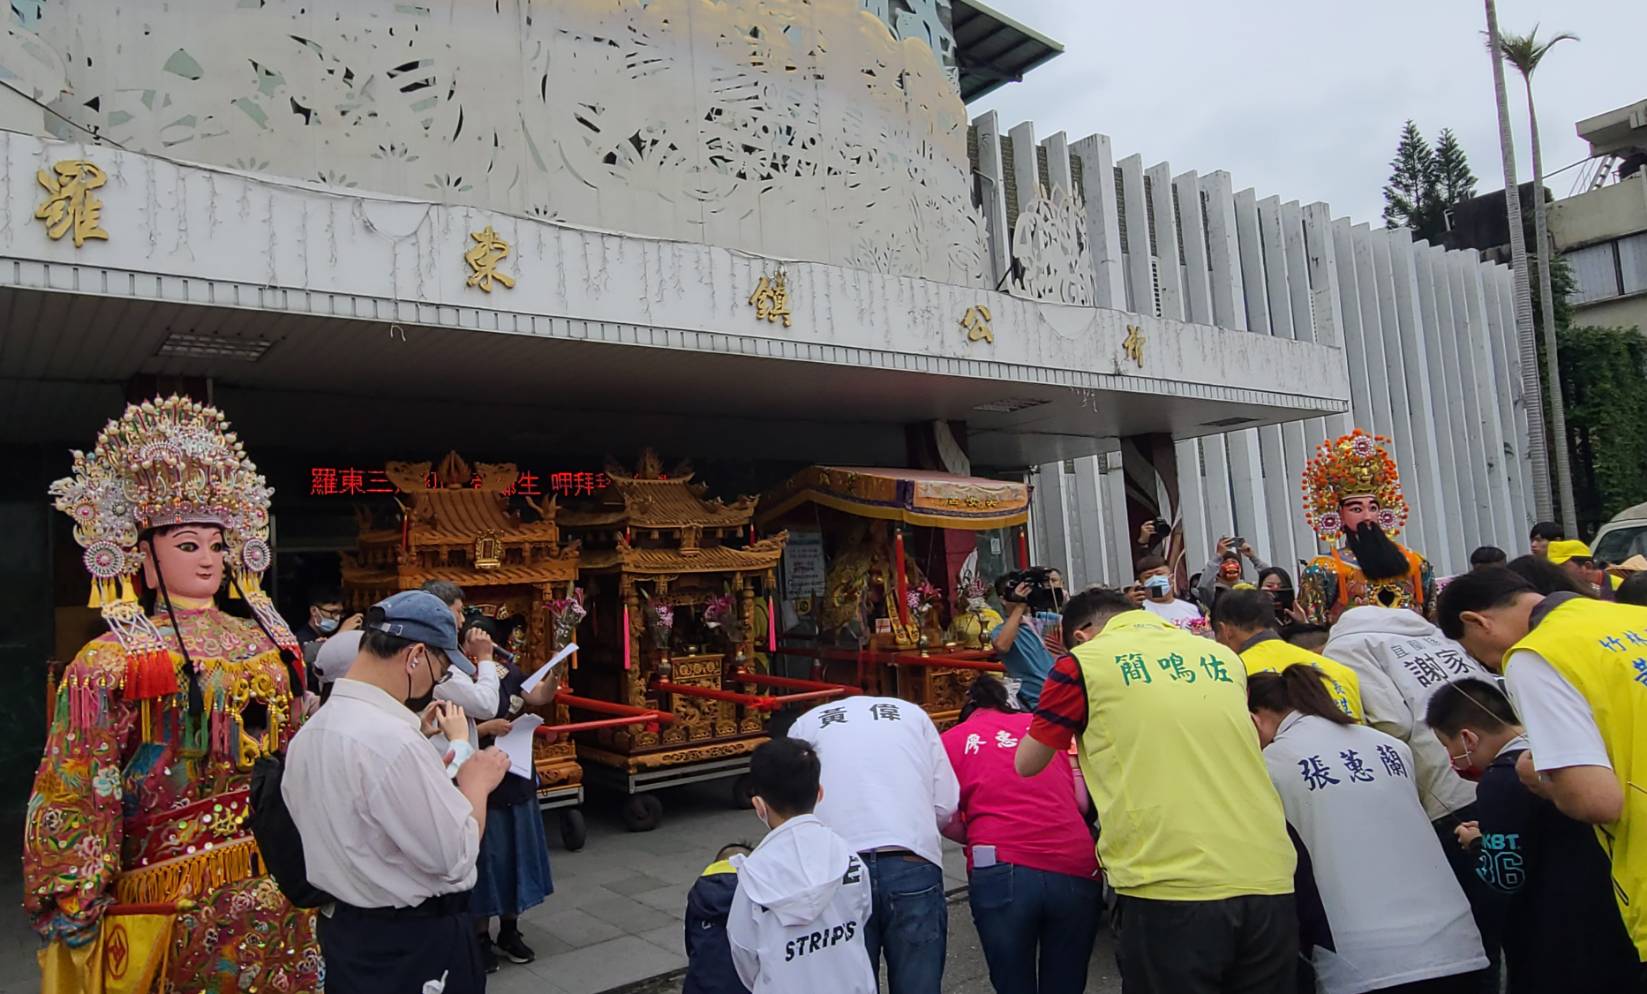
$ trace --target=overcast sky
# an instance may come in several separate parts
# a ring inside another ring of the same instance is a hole
[[[1234,4],[1225,0],[986,0],[993,7],[1063,44],[1064,54],[968,107],[972,115],[998,110],[1003,131],[1024,120],[1034,121],[1038,138],[1064,130],[1072,141],[1098,131],[1113,138],[1116,159],[1139,152],[1148,166],[1166,159],[1174,171],[1227,169],[1239,190],[1250,186],[1286,200],[1327,201],[1335,215],[1379,223],[1383,204],[1381,192],[1403,121],[1411,117],[1430,141],[1445,126],[1459,135],[1482,193],[1504,186],[1490,67],[1483,42],[1484,4],[1478,0],[1383,0],[1377,3],[1270,0]],[[1557,44],[1534,76],[1545,166],[1548,173],[1588,155],[1573,129],[1576,121],[1647,97],[1647,4],[1638,0],[1498,0],[1501,30],[1523,33],[1539,22],[1541,36],[1568,30],[1582,40]],[[1521,77],[1507,68],[1511,115],[1516,127],[1519,180],[1532,179]],[[1577,168],[1547,181],[1557,198],[1569,195]]]

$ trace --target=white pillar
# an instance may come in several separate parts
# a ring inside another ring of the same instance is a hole
[[[1438,297],[1435,267],[1440,250],[1420,241],[1413,246],[1414,266],[1421,319],[1426,330],[1425,359],[1429,369],[1436,431],[1434,435],[1440,478],[1441,502],[1437,508],[1449,547],[1463,547],[1466,543],[1463,530],[1463,509],[1461,473],[1468,475],[1468,468],[1460,459],[1457,451],[1465,443],[1455,428],[1455,414],[1461,406],[1456,355],[1456,342],[1449,323],[1444,323]]]
[[[1000,150],[1000,138],[998,118],[993,110],[977,118],[974,123],[977,132],[978,162],[977,170],[983,181],[979,185],[983,199],[982,209],[992,265],[991,286],[999,285],[1010,268],[1010,232],[1007,228],[1006,213],[1005,179]]]
[[[1169,163],[1161,162],[1149,168],[1146,173],[1155,221],[1157,274],[1160,288],[1160,316],[1178,321],[1187,320],[1182,273],[1180,269],[1180,252],[1176,229],[1171,173]]]
[[[1372,430],[1375,421],[1367,369],[1367,355],[1363,337],[1358,275],[1355,260],[1355,240],[1349,219],[1337,219],[1331,226],[1341,294],[1345,358],[1351,385],[1351,420],[1354,426]]]
[[[1463,415],[1460,419],[1465,437],[1473,441],[1468,447],[1475,484],[1473,489],[1474,505],[1467,513],[1466,530],[1473,516],[1478,543],[1487,544],[1495,534],[1490,498],[1491,489],[1485,448],[1489,441],[1485,424],[1491,408],[1483,409],[1482,397],[1490,391],[1490,382],[1483,379],[1487,361],[1472,340],[1469,291],[1465,273],[1475,262],[1474,253],[1450,252],[1446,255],[1454,302],[1455,322],[1460,326],[1459,355],[1464,402]]]
[[[1172,179],[1172,187],[1181,217],[1183,261],[1184,293],[1186,305],[1186,320],[1211,326],[1217,323],[1212,310],[1210,279],[1211,269],[1204,220],[1201,188],[1196,172],[1190,171]]]
[[[1397,323],[1404,360],[1402,370],[1410,413],[1411,441],[1416,457],[1411,467],[1402,466],[1404,486],[1427,508],[1422,516],[1426,541],[1448,546],[1448,529],[1442,515],[1441,472],[1436,434],[1445,429],[1437,423],[1433,412],[1443,409],[1436,404],[1429,372],[1427,338],[1433,332],[1423,322],[1418,300],[1417,279],[1410,231],[1402,228],[1383,232],[1383,240],[1389,252]]]
[[[1389,230],[1377,229],[1369,233],[1382,329],[1381,336],[1387,367],[1387,379],[1392,415],[1392,436],[1398,465],[1404,480],[1420,465],[1412,424],[1414,412],[1406,381],[1407,360],[1402,344],[1389,249]],[[1442,540],[1430,532],[1425,521],[1435,508],[1424,508],[1418,500],[1409,500],[1410,512],[1408,530],[1423,543],[1436,544]]]
[[[1091,135],[1075,143],[1069,151],[1083,163],[1081,187],[1087,213],[1088,238],[1095,271],[1095,301],[1098,307],[1127,310],[1125,276],[1122,259],[1113,161],[1110,138],[1105,135]]]
[[[1488,324],[1493,339],[1499,411],[1503,436],[1506,441],[1504,460],[1512,507],[1511,529],[1505,540],[1514,544],[1504,546],[1506,551],[1523,549],[1523,540],[1531,526],[1521,460],[1526,437],[1517,412],[1517,399],[1520,395],[1513,329],[1513,316],[1504,313],[1502,290],[1508,271],[1503,266],[1490,265],[1484,271],[1484,292]]]
[[[1015,191],[1020,213],[1029,209],[1041,193],[1035,132],[1033,122],[1025,121],[1011,128],[1009,134],[1012,143],[1013,159],[1012,174],[1009,178]]]
[[[1120,163],[1126,229],[1125,256],[1130,309],[1141,314],[1157,316],[1152,272],[1153,252],[1149,236],[1147,202],[1144,189],[1142,159],[1136,154],[1123,159]]]
[[[1462,253],[1465,260],[1462,268],[1471,324],[1470,349],[1478,383],[1477,399],[1480,410],[1484,442],[1482,447],[1487,469],[1485,481],[1490,512],[1490,526],[1483,526],[1489,541],[1507,550],[1519,530],[1512,524],[1514,515],[1505,455],[1506,445],[1498,402],[1500,385],[1496,365],[1493,334],[1488,318],[1485,288],[1485,268],[1476,251]]]

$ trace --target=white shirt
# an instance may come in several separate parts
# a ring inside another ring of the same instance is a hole
[[[1424,720],[1430,698],[1441,684],[1468,677],[1491,681],[1493,677],[1460,646],[1415,612],[1407,609],[1364,606],[1348,609],[1334,626],[1322,654],[1351,667],[1357,674],[1367,724],[1406,743],[1414,753],[1420,798],[1432,821],[1475,802],[1475,786],[1452,770],[1449,755]]]
[[[864,930],[873,909],[869,872],[841,838],[812,815],[794,817],[770,832],[750,855],[732,857],[737,870],[737,886],[727,918],[726,935],[735,970],[751,994],[876,994],[876,975],[867,953]]]
[[[362,908],[411,907],[435,895],[468,890],[475,884],[480,832],[469,803],[442,769],[441,758],[420,733],[418,717],[397,700],[373,685],[345,678],[337,681],[328,702],[300,729],[288,747],[281,792],[302,839],[308,880],[342,902]]]
[[[855,852],[894,847],[906,848],[936,865],[943,865],[939,829],[952,818],[959,804],[959,786],[940,738],[929,716],[917,705],[894,698],[855,696],[813,708],[799,717],[787,734],[810,744],[820,757],[823,798],[814,812],[822,822],[841,836]]]
[[[490,658],[476,663],[477,675],[472,677],[455,667],[450,668],[448,678],[434,688],[434,699],[454,703],[463,708],[468,719],[470,745],[478,750],[479,743],[476,728],[478,722],[492,719],[499,713],[500,679],[497,667]],[[444,753],[446,742],[443,736],[436,735],[434,739],[437,749]]]
[[[1612,767],[1602,736],[1589,703],[1580,692],[1538,653],[1523,649],[1510,653],[1504,664],[1505,679],[1512,701],[1530,740],[1534,767],[1541,771],[1577,766]]]
[[[1293,712],[1282,723],[1263,756],[1290,823],[1308,853],[1315,883],[1328,919],[1334,950],[1315,947],[1312,956],[1324,994],[1354,994],[1474,971],[1488,964],[1468,901],[1453,873],[1417,793],[1412,751],[1401,741],[1364,725],[1343,725]]]
[[[1182,599],[1177,599],[1163,603],[1147,599],[1144,603],[1144,609],[1167,620],[1177,627],[1194,630],[1199,634],[1205,630],[1205,622],[1201,611],[1193,604]]]

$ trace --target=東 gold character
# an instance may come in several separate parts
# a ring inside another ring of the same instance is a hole
[[[791,327],[791,316],[788,304],[786,280],[784,273],[780,270],[775,277],[760,276],[756,288],[749,298],[749,303],[755,307],[758,320],[777,321],[781,318],[783,327]]]
[[[48,237],[57,241],[72,230],[74,244],[79,249],[87,238],[107,240],[110,234],[100,226],[101,201],[92,191],[105,185],[107,178],[106,173],[91,162],[83,160],[66,160],[54,164],[52,172],[42,169],[37,172],[38,183],[51,195],[36,210],[35,217],[46,222]]]
[[[978,304],[968,308],[960,322],[962,328],[966,331],[968,343],[982,341],[993,344],[992,317],[988,305]]]
[[[1135,325],[1127,325],[1127,335],[1122,344],[1124,352],[1140,369],[1144,363],[1143,352],[1145,341],[1140,327]]]
[[[471,233],[471,238],[477,243],[466,252],[464,257],[472,272],[466,283],[469,287],[478,287],[488,293],[492,292],[494,280],[511,289],[515,286],[515,279],[501,272],[496,268],[510,252],[510,245],[495,233],[493,226],[489,225],[480,232]]]

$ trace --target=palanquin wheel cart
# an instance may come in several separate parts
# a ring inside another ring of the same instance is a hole
[[[896,696],[921,705],[942,729],[956,721],[970,681],[980,672],[1002,672],[987,638],[1001,616],[986,602],[994,576],[1026,563],[1023,527],[1028,520],[1029,490],[1023,483],[908,469],[812,466],[761,498],[758,527],[820,532],[827,559],[822,582],[804,592],[782,592],[797,622],[778,647],[779,656],[812,658],[811,677],[852,683],[869,693]]]
[[[747,773],[750,752],[767,740],[767,719],[777,709],[856,692],[854,688],[770,676],[757,656],[757,647],[768,650],[771,631],[756,603],[770,595],[786,538],[782,533],[756,540],[751,530],[755,498],[744,497],[728,503],[710,497],[686,464],[665,473],[655,453],[646,451],[635,470],[609,463],[606,488],[587,504],[560,510],[558,524],[581,543],[580,585],[586,593],[587,615],[580,630],[582,664],[572,678],[578,697],[601,699],[637,711],[659,712],[673,720],[653,726],[601,727],[575,736],[587,781],[628,793],[623,815],[630,830],[647,830],[658,825],[663,807],[655,792],[666,787],[718,779],[733,779],[733,803],[748,806]]]

